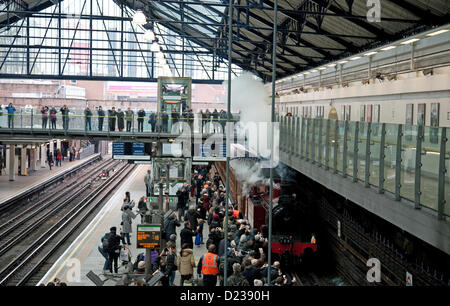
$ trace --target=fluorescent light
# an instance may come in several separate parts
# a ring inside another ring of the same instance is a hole
[[[334,63],[332,64],[327,65],[327,67],[330,67],[331,68],[336,66],[336,64]]]
[[[363,55],[365,56],[369,56],[377,54],[377,52],[375,51],[371,51],[373,52],[369,52],[365,54]]]
[[[357,56],[349,59],[353,61],[361,58],[361,56]]]
[[[317,69],[321,70],[325,70],[327,68],[325,67],[320,67]]]
[[[310,74],[310,72],[304,72],[303,74],[306,76],[308,74]]]
[[[344,60],[337,63],[342,64],[348,63],[348,61],[346,60]]]
[[[398,46],[390,46],[380,49],[383,51],[387,51],[393,49],[394,49]]]
[[[426,34],[426,36],[430,37],[438,35],[449,31],[449,29],[442,29],[444,30],[440,30],[432,33]]]
[[[146,17],[143,12],[142,10],[137,10],[134,16],[132,21],[134,24],[141,25],[145,25],[147,22]]]
[[[401,44],[405,45],[421,40],[417,38],[413,38],[413,39],[408,40],[401,43]]]
[[[316,69],[315,69],[311,71],[312,73],[317,72],[319,71]]]
[[[144,37],[143,37],[145,41],[151,41],[155,40],[155,36],[153,32],[154,31],[148,30],[144,33]]]
[[[154,52],[158,52],[160,51],[160,47],[158,43],[155,41],[154,41],[151,46],[151,51]]]

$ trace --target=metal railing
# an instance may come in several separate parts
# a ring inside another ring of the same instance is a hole
[[[379,193],[389,192],[393,194],[396,200],[406,199],[414,203],[415,208],[427,207],[437,212],[439,220],[450,215],[450,179],[450,143],[447,138],[448,128],[443,127],[413,126],[397,124],[359,122],[334,120],[318,118],[307,118],[278,116],[276,120],[280,122],[280,150],[310,162],[356,182],[360,181],[364,183],[365,187],[376,187]]]
[[[213,118],[211,114],[208,118],[202,118],[200,114],[196,113],[191,117],[181,116],[175,119],[170,114],[165,118],[156,115],[152,118],[150,112],[146,112],[144,116],[139,116],[134,112],[127,115],[124,110],[122,116],[108,116],[108,111],[105,109],[105,116],[96,115],[97,111],[92,111],[92,115],[86,115],[83,110],[71,110],[67,116],[63,115],[58,107],[54,115],[48,113],[43,115],[40,110],[31,109],[29,110],[20,109],[9,115],[5,109],[0,110],[0,128],[21,129],[51,130],[86,131],[129,132],[133,133],[146,132],[164,132],[176,134],[181,132],[173,127],[175,122],[185,122],[189,124],[192,131],[196,132],[211,133],[220,129],[222,131],[227,119],[219,118]],[[233,114],[231,121],[235,122],[239,121],[239,115]]]

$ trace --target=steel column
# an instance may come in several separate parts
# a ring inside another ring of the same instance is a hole
[[[338,172],[337,166],[338,152],[338,141],[339,127],[338,120],[335,120],[334,134],[334,138],[333,149],[334,149],[333,156],[334,158],[333,163],[334,173],[337,174]]]
[[[371,153],[370,149],[371,141],[371,124],[369,121],[367,124],[367,133],[366,135],[367,139],[366,146],[365,165],[365,187],[369,187],[370,186],[369,182],[370,178],[370,157]]]
[[[312,128],[311,150],[311,156],[312,164],[315,164],[315,137],[316,123],[316,119],[313,118],[312,121]]]
[[[358,144],[360,143],[359,138],[359,123],[357,120],[355,123],[354,139],[353,164],[353,182],[357,182],[358,180],[358,156],[359,148]]]
[[[347,177],[347,154],[348,148],[347,144],[348,138],[348,133],[349,123],[346,119],[344,122],[344,134],[343,153],[343,172],[342,174],[344,178]]]
[[[380,141],[381,141],[380,145],[379,166],[379,176],[378,193],[382,194],[383,192],[384,194],[384,183],[385,179],[384,177],[385,157],[385,148],[386,124],[382,122],[381,127],[381,137]]]
[[[318,166],[321,167],[322,167],[322,160],[323,152],[322,135],[323,119],[318,119],[319,125],[319,131],[318,136],[319,134],[318,141]]]
[[[438,195],[438,218],[442,220],[446,217],[444,215],[446,202],[445,197],[445,177],[448,170],[445,165],[445,161],[449,159],[449,157],[446,157],[446,144],[448,140],[446,136],[446,128],[442,126],[441,131],[441,141],[439,161],[439,172]]]
[[[422,166],[421,159],[422,153],[423,131],[424,130],[423,125],[418,125],[417,128],[416,156],[415,165],[415,174],[414,195],[415,193],[414,201],[415,207],[416,209],[420,209],[421,186],[421,170]]]
[[[401,154],[403,150],[402,146],[403,126],[404,125],[398,125],[397,137],[396,150],[396,155],[395,176],[395,200],[400,201],[401,199],[401,193],[400,195],[401,187],[401,175],[402,161]]]
[[[310,143],[309,136],[310,122],[309,118],[307,118],[305,119],[306,123],[306,129],[305,146],[305,157],[306,161],[309,161],[309,141]]]
[[[326,130],[325,153],[325,170],[329,170],[329,153],[330,147],[329,149],[330,139],[330,121],[328,118],[326,121]]]

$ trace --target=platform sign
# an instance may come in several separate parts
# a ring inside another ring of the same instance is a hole
[[[145,143],[132,143],[132,155],[135,156],[141,156],[145,155]]]
[[[407,271],[406,272],[406,286],[413,286],[413,278],[412,274]]]
[[[113,155],[124,155],[125,153],[125,143],[121,142],[114,142],[113,145]]]
[[[137,248],[152,248],[159,247],[160,243],[161,229],[161,225],[159,224],[138,224],[137,227]]]
[[[212,149],[210,144],[201,144],[199,149],[200,153],[199,157],[198,155],[193,157],[193,161],[201,162],[210,161],[226,161],[227,152],[226,147],[227,149],[226,144],[217,144],[220,145],[219,149]]]

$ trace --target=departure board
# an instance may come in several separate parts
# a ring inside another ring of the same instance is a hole
[[[137,226],[137,248],[152,248],[159,247],[160,241],[161,229],[161,225],[157,224],[140,224],[138,225]]]

